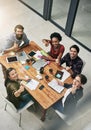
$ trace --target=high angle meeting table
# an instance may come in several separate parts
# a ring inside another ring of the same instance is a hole
[[[58,66],[55,62],[51,62],[47,64],[44,68],[43,74],[39,74],[42,76],[42,79],[37,78],[36,76],[38,75],[38,71],[32,66],[31,61],[29,62],[21,63],[20,61],[12,62],[11,63],[7,62],[6,58],[10,56],[15,55],[11,52],[10,52],[5,54],[1,56],[0,57],[0,64],[6,68],[6,69],[10,67],[11,67],[15,68],[20,76],[26,76],[26,75],[30,77],[39,82],[39,83],[36,88],[37,89],[32,90],[28,87],[25,84],[25,88],[36,101],[40,104],[43,109],[42,116],[41,115],[41,120],[44,121],[45,119],[45,117],[47,109],[48,109],[55,103],[63,97],[66,90],[65,88],[61,93],[59,93],[57,92],[48,86],[48,82],[49,82],[54,78],[56,77],[54,76],[57,71],[57,70],[61,70],[64,68],[60,66]],[[39,50],[39,51],[44,49],[42,49],[42,48],[37,45],[34,41],[31,41],[30,45],[25,47],[18,51],[23,51],[27,54],[32,51],[36,51],[35,52]],[[68,83],[72,83],[72,79],[70,75],[64,82]],[[43,86],[45,87],[42,89],[40,89],[41,84]],[[50,69],[54,70],[52,71],[54,72],[50,73]],[[47,79],[44,77],[48,76],[49,78]],[[26,68],[27,67],[29,68]]]

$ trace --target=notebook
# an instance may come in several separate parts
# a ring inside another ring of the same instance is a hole
[[[37,87],[39,83],[39,82],[34,79],[29,80],[28,82],[24,81],[21,81],[21,84],[26,86],[27,87],[31,90],[35,90]]]
[[[64,87],[58,84],[58,82],[54,79],[48,83],[49,87],[50,87],[56,91],[56,92],[61,93],[63,91]]]

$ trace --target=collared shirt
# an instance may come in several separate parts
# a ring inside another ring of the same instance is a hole
[[[64,104],[68,95],[69,95],[71,91],[70,92],[71,88],[70,88],[68,89],[67,89],[65,93],[63,98],[62,99],[62,104],[64,108]]]
[[[65,113],[70,112],[75,110],[77,102],[80,100],[83,95],[83,88],[81,87],[75,91],[77,92],[73,94],[72,93],[71,91],[69,94],[68,94],[64,103],[64,111]],[[64,84],[64,87],[68,89],[68,91],[71,87],[72,89],[72,84]]]
[[[72,74],[73,79],[77,74],[80,74],[83,66],[83,62],[81,58],[78,56],[74,59],[72,59],[70,58],[70,54],[68,52],[61,60],[61,65],[64,63],[66,63],[66,66],[71,67],[72,72],[73,70],[73,76]]]
[[[66,93],[65,93],[63,98],[53,105],[53,108],[59,111],[60,112],[67,114],[69,114],[75,110],[77,102],[82,98],[83,94],[83,88],[81,87],[75,91],[77,92],[73,94],[72,93],[70,90],[72,88],[72,84],[66,84],[65,82],[64,86],[66,89],[67,87],[67,89]]]

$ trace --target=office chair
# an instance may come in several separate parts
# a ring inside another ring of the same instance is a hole
[[[83,59],[83,65],[81,71],[82,72],[84,67],[86,63]]]
[[[20,115],[19,120],[19,127],[21,127],[21,122],[22,112],[35,103],[31,100],[23,107],[21,109],[17,109],[13,104],[13,103],[10,102],[7,98],[8,97],[5,97],[1,92],[0,94],[1,96],[4,100],[6,102],[4,110],[6,111],[6,108],[8,104],[14,111]]]

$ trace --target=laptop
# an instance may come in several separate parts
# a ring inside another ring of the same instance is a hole
[[[50,87],[58,93],[61,93],[63,91],[64,87],[60,85],[59,85],[55,79],[54,79],[48,83],[49,87]]]
[[[18,58],[18,61],[22,62],[26,62],[26,61],[28,58],[27,54],[23,51],[22,51],[20,52],[19,52],[16,54]]]
[[[40,59],[38,60],[32,65],[35,69],[40,70],[40,68],[45,66],[46,64],[47,66],[47,61],[44,60],[44,59]]]

